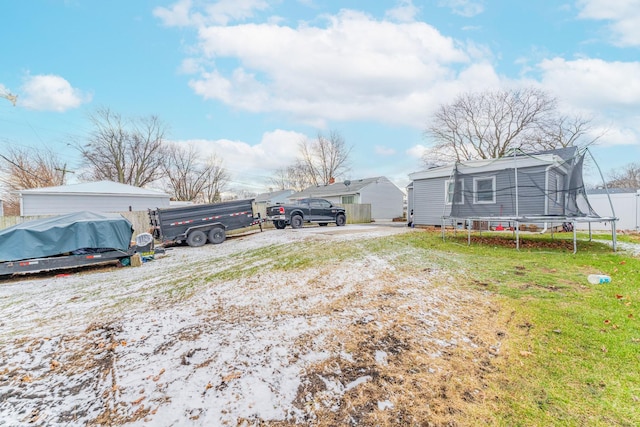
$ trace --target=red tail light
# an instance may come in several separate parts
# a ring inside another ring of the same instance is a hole
[[[285,214],[285,208],[281,206],[280,208],[279,206],[279,213],[283,215]]]

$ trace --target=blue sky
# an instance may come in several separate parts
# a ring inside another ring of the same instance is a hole
[[[91,129],[88,114],[103,106],[126,117],[158,116],[169,128],[171,141],[196,145],[205,156],[215,152],[231,174],[230,190],[267,191],[273,171],[293,162],[300,141],[335,129],[353,147],[350,172],[344,178],[354,179],[385,175],[402,188],[408,183],[408,173],[423,169],[421,156],[430,144],[423,133],[431,113],[441,104],[451,102],[458,94],[476,90],[536,86],[556,97],[563,112],[590,117],[594,135],[605,134],[591,150],[605,175],[632,162],[640,162],[640,0],[434,0],[430,1],[282,0],[160,1],[0,0],[0,58],[0,91],[19,95],[16,107],[0,98],[0,151],[7,145],[54,148],[72,171],[79,167],[77,153],[66,144],[83,140]],[[588,183],[599,184],[595,168],[586,176]]]

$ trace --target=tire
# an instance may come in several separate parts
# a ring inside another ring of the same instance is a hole
[[[205,233],[203,231],[199,230],[193,230],[188,236],[186,240],[187,244],[191,247],[200,247],[204,245],[207,241],[207,237]]]
[[[277,220],[273,222],[276,229],[284,229],[286,226],[286,222],[283,220]]]
[[[339,226],[344,226],[346,223],[346,217],[344,214],[340,214],[336,216],[336,225]]]
[[[329,224],[325,222],[326,223],[319,223],[319,226],[326,226]]]
[[[301,215],[296,214],[291,217],[291,227],[295,229],[298,229],[302,227],[303,225],[303,219]]]
[[[224,229],[220,227],[216,227],[216,228],[211,229],[208,234],[208,240],[213,244],[220,244],[224,242],[226,238],[226,233]]]

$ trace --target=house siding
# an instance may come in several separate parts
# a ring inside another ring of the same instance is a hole
[[[144,211],[159,207],[169,207],[169,197],[153,197],[137,195],[82,195],[60,194],[22,194],[22,210],[21,215],[26,216],[49,215],[57,215],[87,210],[98,212]]]
[[[414,223],[417,225],[442,225],[442,215],[447,216],[450,212],[450,205],[445,205],[445,181],[449,178],[435,178],[426,180],[417,180],[413,182],[412,199],[411,205],[414,210]]]
[[[371,204],[371,217],[375,220],[390,220],[394,218],[402,217],[403,211],[404,193],[394,184],[383,176],[374,182],[362,188],[360,194],[360,199],[359,203],[367,204]]]
[[[565,173],[556,168],[549,169],[548,178],[548,187],[547,198],[546,198],[548,214],[551,215],[564,215],[565,211],[564,207],[565,197],[563,188],[566,183],[567,178]],[[557,180],[560,179],[560,182]]]
[[[445,204],[446,182],[453,178],[453,176],[418,179],[413,181],[413,193],[411,204],[414,210],[415,224],[420,225],[442,225],[442,216],[454,215],[459,218],[474,217],[494,217],[522,215],[547,215],[548,206],[553,206],[555,212],[562,212],[562,206],[555,203],[556,174],[562,174],[561,170],[555,170],[553,174],[547,172],[547,165],[518,169],[517,192],[517,210],[516,206],[516,189],[515,169],[511,168],[488,172],[462,174],[457,178],[463,180],[463,203],[455,206],[454,213],[450,210],[452,205]],[[474,180],[478,178],[495,178],[495,203],[475,203]],[[553,187],[549,184],[553,180]]]
[[[606,217],[613,217],[615,212],[615,217],[619,218],[616,224],[617,230],[623,230],[640,231],[640,188],[639,190],[617,193],[611,192],[608,196],[606,193],[594,194],[588,194],[589,203],[598,215]],[[576,228],[587,229],[590,227],[594,230],[611,230],[611,223],[607,221],[578,224]]]

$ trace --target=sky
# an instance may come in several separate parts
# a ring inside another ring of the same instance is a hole
[[[640,0],[389,0],[368,1],[342,0],[136,0],[89,1],[73,0],[0,1],[0,59],[0,93],[18,95],[16,106],[0,97],[0,151],[8,146],[53,148],[72,173],[80,168],[80,158],[72,144],[84,141],[92,130],[89,115],[103,107],[128,118],[156,116],[169,128],[168,139],[177,143],[195,145],[205,157],[215,153],[230,174],[229,190],[256,194],[270,190],[273,172],[294,162],[300,142],[337,131],[351,149],[349,170],[341,179],[359,179],[385,175],[402,189],[409,183],[408,174],[425,168],[421,155],[434,143],[424,134],[431,116],[439,106],[452,102],[462,93],[497,89],[540,88],[557,99],[560,112],[589,118],[592,137],[601,136],[590,150],[605,177],[633,162],[640,162]],[[589,185],[601,184],[597,168],[590,168],[584,177]]]

